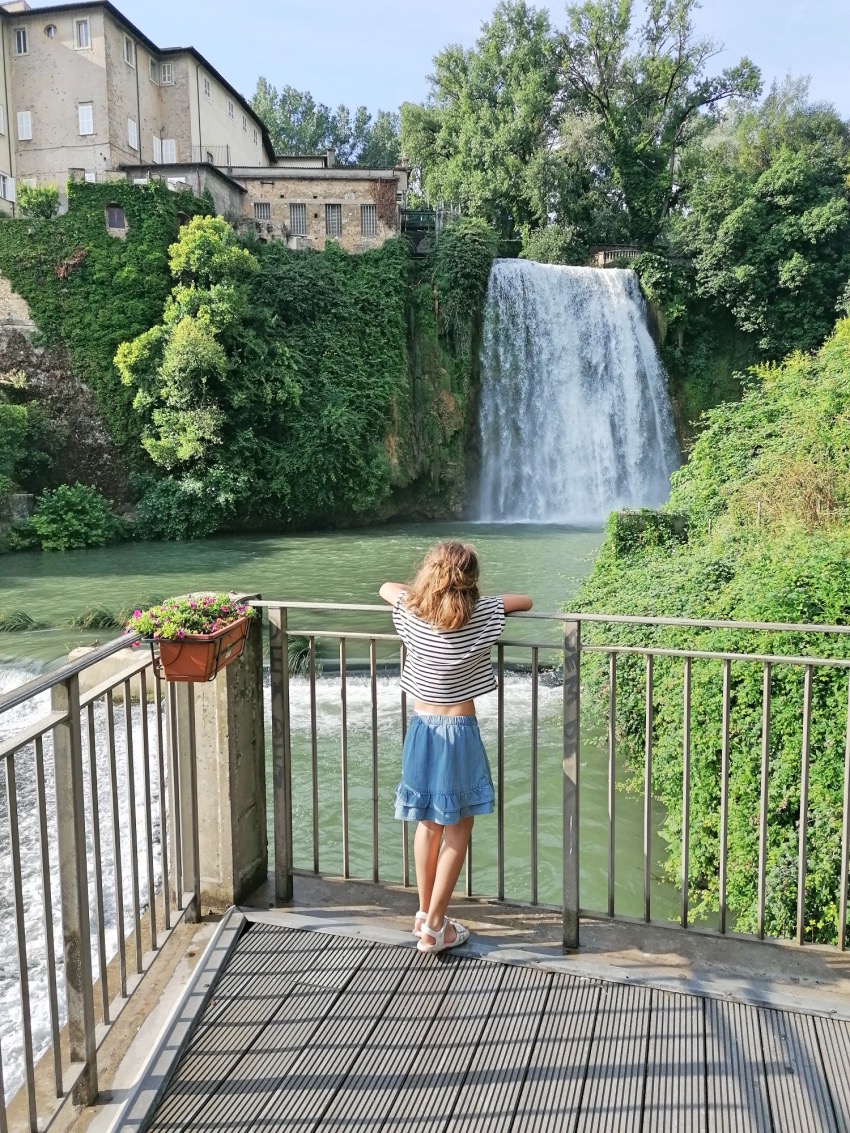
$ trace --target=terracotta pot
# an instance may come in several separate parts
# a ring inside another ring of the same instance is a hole
[[[212,634],[206,635],[188,635],[179,641],[161,640],[157,642],[159,649],[159,671],[166,680],[178,682],[205,682],[213,680],[219,671],[237,659],[244,650],[250,619],[243,617]]]

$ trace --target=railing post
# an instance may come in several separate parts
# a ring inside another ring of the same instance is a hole
[[[85,1068],[74,1089],[73,1097],[76,1105],[91,1105],[98,1095],[98,1077],[95,1034],[95,1016],[92,979],[91,946],[83,778],[79,678],[74,675],[52,688],[52,709],[66,714],[68,719],[54,728],[55,788],[56,792],[58,848],[67,1006],[67,1022],[70,1062],[83,1063]]]
[[[580,740],[580,671],[581,625],[579,621],[565,621],[563,625],[563,945],[565,950],[577,949],[579,945],[579,758]]]
[[[171,687],[169,712],[174,714],[170,724],[173,749],[172,755],[177,757],[174,772],[176,782],[171,797],[174,827],[178,832],[175,859],[176,884],[179,908],[188,893],[191,904],[185,906],[184,917],[188,923],[197,923],[201,918],[200,897],[200,874],[195,735],[194,686],[190,683],[174,683]]]
[[[273,795],[275,864],[275,899],[283,903],[293,901],[292,865],[293,861],[289,696],[289,674],[287,640],[287,612],[285,608],[271,607],[268,614],[269,621]]]

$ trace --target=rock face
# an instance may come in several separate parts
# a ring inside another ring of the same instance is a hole
[[[15,329],[25,333],[33,333],[36,328],[26,301],[12,289],[11,285],[6,277],[0,274],[0,330],[7,328]]]
[[[15,326],[0,319],[0,373],[23,373],[30,401],[42,409],[50,424],[53,467],[49,478],[53,484],[78,482],[97,488],[101,493],[119,504],[129,499],[128,474],[125,461],[112,441],[97,408],[93,391],[74,374],[70,356],[63,348],[34,346],[23,326]]]

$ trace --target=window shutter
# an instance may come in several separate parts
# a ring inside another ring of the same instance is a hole
[[[163,139],[162,144],[162,159],[164,164],[175,164],[177,161],[177,144],[175,139]]]
[[[138,129],[136,121],[129,118],[127,123],[128,129],[128,143],[131,149],[138,149]]]
[[[92,104],[83,104],[78,107],[79,127],[79,132],[81,136],[91,135],[94,134],[93,123],[93,108]]]
[[[155,163],[162,163],[163,157],[163,144],[161,138],[156,134],[152,135],[153,151],[153,158]]]
[[[32,140],[32,116],[30,111],[19,111],[17,114],[17,132],[19,140]]]

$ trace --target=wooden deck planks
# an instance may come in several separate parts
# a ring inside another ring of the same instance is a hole
[[[762,1033],[768,1090],[775,1133],[845,1133],[838,1129],[822,1062],[813,1017],[772,1010],[759,1010],[759,1017]]]
[[[650,1022],[651,992],[645,988],[607,984],[602,986],[595,1029],[590,1048],[586,1079],[576,1133],[639,1133],[642,1126],[642,1105]]]
[[[705,1005],[709,1133],[771,1133],[772,1127],[758,1012],[755,1008],[730,1001],[706,1000]]]
[[[652,995],[652,1008],[643,1121],[643,1128],[658,1133],[707,1133],[704,1003],[695,997],[654,991]]]
[[[412,948],[370,943],[360,939],[262,924],[253,926],[238,944],[149,1128],[154,1133],[294,1130],[315,1133],[353,1129],[387,1133],[415,1133],[436,1124],[447,1133],[807,1133],[841,1133],[850,1127],[850,1024],[632,986],[585,980],[536,968],[488,962],[459,954],[423,957]]]

